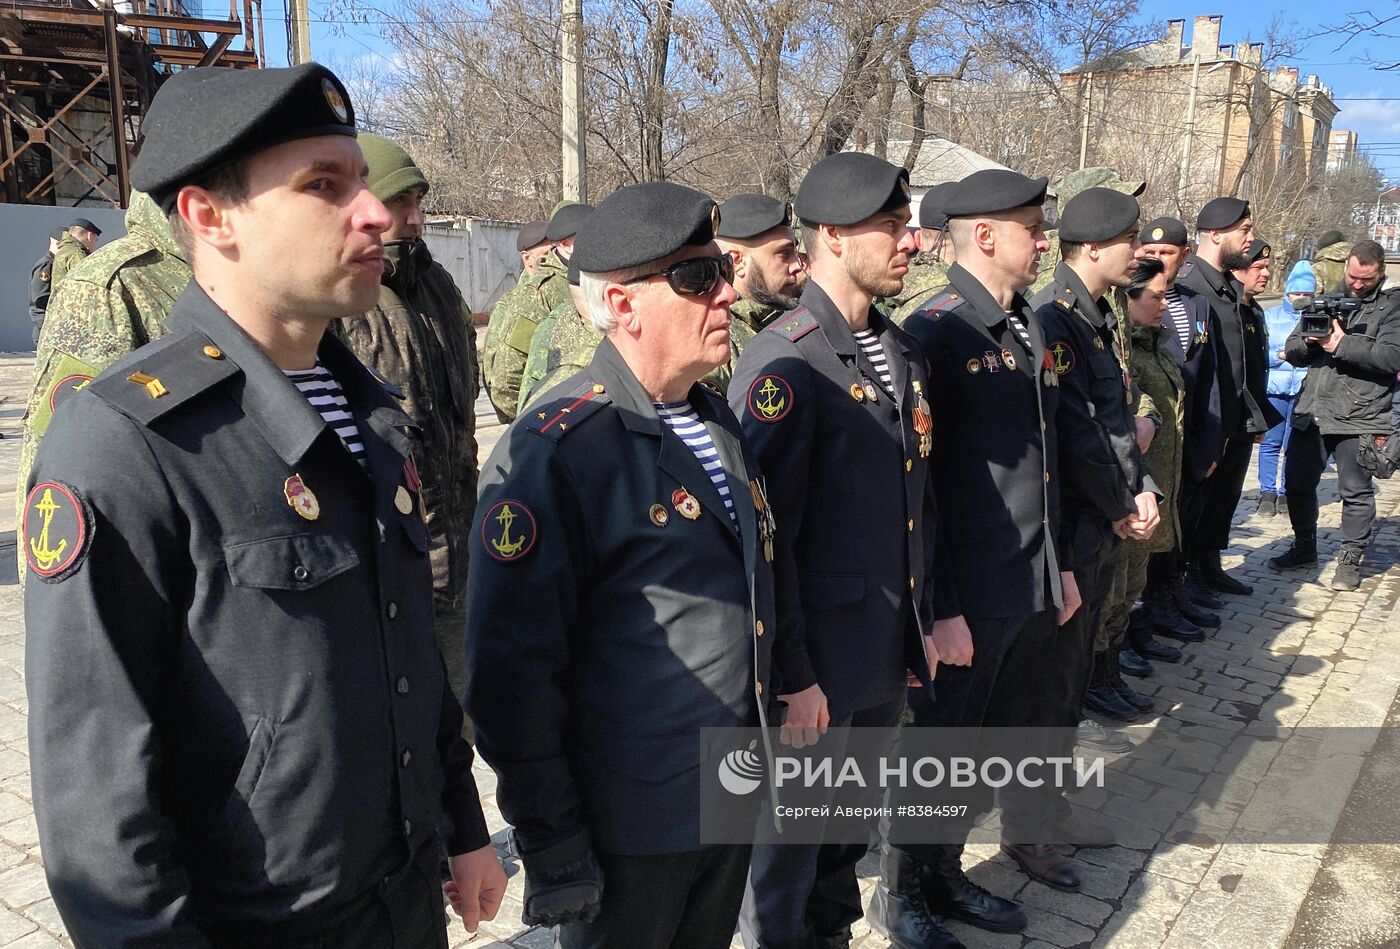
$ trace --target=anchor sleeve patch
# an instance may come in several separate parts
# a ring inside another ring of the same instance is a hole
[[[532,549],[538,537],[538,524],[532,511],[522,501],[507,499],[498,502],[490,508],[483,520],[481,530],[483,546],[488,555],[501,562],[513,562],[524,558]]]
[[[768,423],[776,423],[789,414],[793,406],[794,396],[791,385],[780,376],[767,374],[758,377],[750,387],[747,397],[748,410],[752,417],[761,422]]]
[[[1051,361],[1050,366],[1057,375],[1062,375],[1072,370],[1075,364],[1075,352],[1067,342],[1061,341],[1055,341],[1048,346],[1046,352]]]
[[[76,573],[81,567],[90,546],[94,530],[94,521],[90,507],[78,491],[69,485],[54,481],[46,481],[37,483],[27,497],[21,532],[25,558],[32,573],[44,582],[57,583]]]

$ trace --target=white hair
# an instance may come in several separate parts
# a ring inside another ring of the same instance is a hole
[[[579,272],[579,289],[583,302],[584,313],[595,330],[606,337],[616,329],[616,318],[609,307],[606,296],[606,288],[613,284],[624,284],[648,272],[647,264],[605,273],[596,273]]]

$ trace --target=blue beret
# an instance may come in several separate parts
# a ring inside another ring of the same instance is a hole
[[[984,169],[964,178],[946,200],[945,209],[949,218],[992,214],[1024,207],[1043,205],[1048,187],[1048,177],[1033,178],[1007,169]]]
[[[1229,228],[1250,215],[1249,203],[1241,199],[1229,197],[1219,197],[1210,201],[1201,209],[1196,222],[1197,231],[1212,230],[1221,230]]]
[[[716,232],[717,237],[741,240],[754,237],[780,226],[792,226],[792,205],[762,194],[746,193],[733,196],[720,206],[720,225]]]
[[[175,74],[164,83],[152,101],[141,129],[146,140],[131,171],[132,186],[149,194],[168,211],[181,187],[247,156],[290,141],[330,134],[356,136],[355,117],[346,88],[330,70],[313,62],[289,68],[235,70],[221,67],[191,68]]]
[[[1082,192],[1069,200],[1061,212],[1059,235],[1061,242],[1080,243],[1110,240],[1136,227],[1140,216],[1140,207],[1136,197],[1110,188],[1096,187]]]
[[[718,206],[710,197],[696,190],[669,182],[644,182],[620,188],[596,207],[577,233],[571,261],[577,260],[580,272],[595,274],[622,270],[667,257],[686,246],[711,243],[720,217]]]
[[[876,214],[907,206],[910,202],[908,171],[874,155],[857,152],[844,152],[825,157],[811,168],[800,186],[794,202],[794,211],[803,222],[840,226],[857,224]]]

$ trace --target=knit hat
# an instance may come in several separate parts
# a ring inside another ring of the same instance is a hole
[[[1309,262],[1305,260],[1299,260],[1294,266],[1290,272],[1285,285],[1285,293],[1305,293],[1312,294],[1316,292],[1317,286],[1317,281]]]
[[[426,193],[429,183],[410,155],[401,147],[389,139],[372,133],[359,132],[357,139],[368,165],[368,181],[371,192],[381,201],[386,201],[414,187],[422,187]]]

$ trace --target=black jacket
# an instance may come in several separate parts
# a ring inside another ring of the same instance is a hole
[[[1301,323],[1288,338],[1284,354],[1290,364],[1308,368],[1294,413],[1294,427],[1303,428],[1314,421],[1323,434],[1384,434],[1390,431],[1393,395],[1400,370],[1400,288],[1383,288],[1383,282],[1358,311],[1342,320],[1346,334],[1333,354],[1328,354],[1317,345],[1305,343],[1300,334]]]
[[[33,543],[26,589],[27,665],[34,800],[50,889],[76,944],[92,946],[205,945],[204,932],[251,924],[302,929],[335,919],[430,845],[445,809],[450,852],[462,853],[488,843],[457,702],[447,686],[433,628],[427,545],[403,430],[409,423],[389,393],[329,334],[318,355],[345,391],[365,448],[366,471],[282,371],[193,283],[174,305],[169,335],[132,353],[61,405],[38,453],[25,512],[26,539]]]
[[[771,569],[763,553],[753,484],[762,480],[729,406],[700,384],[688,396],[716,446],[739,521],[734,525],[718,491],[692,452],[658,416],[647,394],[610,341],[603,340],[587,369],[544,394],[504,435],[481,472],[481,492],[474,525],[467,637],[468,703],[481,753],[499,775],[497,801],[527,854],[556,846],[586,831],[599,851],[615,854],[665,854],[700,849],[700,729],[766,725],[769,654],[776,630]]]
[[[31,322],[42,325],[52,288],[51,283],[53,256],[46,253],[32,266],[28,289],[28,305]]]
[[[1223,446],[1221,425],[1220,388],[1215,340],[1218,335],[1218,324],[1207,300],[1187,287],[1177,284],[1176,289],[1186,310],[1188,328],[1188,345],[1183,349],[1178,334],[1174,315],[1169,309],[1163,320],[1166,344],[1181,365],[1185,387],[1182,474],[1186,482],[1197,483],[1204,479],[1206,471],[1219,460]]]
[[[935,616],[1017,617],[1063,605],[1056,545],[1059,510],[1055,417],[1060,381],[1048,361],[1043,333],[1025,299],[1017,293],[1013,304],[1032,341],[1030,352],[1009,324],[1007,315],[975,277],[956,264],[948,272],[949,283],[906,321],[903,328],[919,342],[929,368],[934,439],[931,469],[940,515],[934,584]]]
[[[1059,441],[1061,498],[1067,513],[1117,521],[1136,512],[1135,497],[1144,491],[1160,492],[1146,470],[1136,440],[1136,421],[1129,402],[1129,380],[1108,321],[1113,314],[1106,301],[1094,299],[1068,263],[1058,264],[1051,284],[1037,294],[1031,304],[1040,320],[1053,367],[1061,382],[1056,415]]]
[[[818,284],[809,281],[798,308],[757,335],[745,348],[728,391],[731,403],[768,479],[779,531],[774,576],[778,592],[778,641],[774,644],[775,688],[782,695],[820,684],[836,717],[885,703],[904,693],[907,669],[928,676],[920,633],[932,630],[931,557],[936,518],[928,476],[929,464],[914,426],[918,391],[929,392],[918,343],[871,307],[870,325],[879,335],[898,399],[880,389],[875,369],[861,351],[847,322]]]

